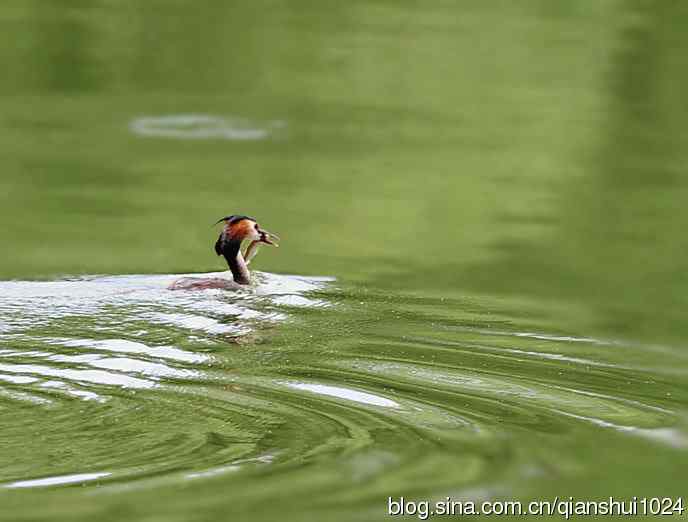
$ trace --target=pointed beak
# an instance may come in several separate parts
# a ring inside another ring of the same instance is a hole
[[[260,236],[259,242],[263,243],[277,247],[279,246],[277,242],[281,239],[275,234],[263,229],[258,229]]]

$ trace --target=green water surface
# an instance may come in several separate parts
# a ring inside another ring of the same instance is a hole
[[[679,497],[688,485],[688,177],[688,3],[665,1],[412,1],[286,2],[9,0],[0,4],[0,246],[0,519],[18,521],[384,520],[389,496],[411,499],[505,499]],[[168,292],[164,287],[174,274],[213,272],[226,268],[213,252],[214,220],[231,213],[247,213],[283,238],[279,249],[263,249],[252,266],[262,273],[253,292]]]

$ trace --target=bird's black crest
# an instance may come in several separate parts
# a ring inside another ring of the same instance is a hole
[[[249,216],[243,215],[231,215],[222,218],[215,223],[215,224],[219,224],[221,222],[226,221],[231,225],[245,219],[248,219],[252,221],[256,221],[255,219]]]

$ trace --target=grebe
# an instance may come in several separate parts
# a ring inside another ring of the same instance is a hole
[[[182,278],[168,287],[173,290],[182,289],[204,289],[211,288],[238,289],[252,283],[248,266],[256,254],[261,243],[277,247],[278,236],[261,228],[255,219],[244,215],[230,215],[220,219],[214,225],[225,222],[223,228],[215,244],[216,255],[224,257],[233,276],[233,281],[222,278]],[[241,251],[241,243],[246,240],[251,240],[243,255]]]

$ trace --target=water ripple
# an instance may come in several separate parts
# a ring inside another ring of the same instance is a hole
[[[477,326],[474,311],[451,303],[440,314],[434,302],[398,299],[391,314],[388,299],[346,293],[333,285],[331,279],[257,273],[257,285],[243,293],[221,291],[171,292],[166,287],[179,275],[90,277],[47,282],[0,282],[0,408],[14,420],[6,428],[0,484],[9,489],[96,483],[113,488],[237,477],[270,466],[296,466],[347,455],[346,473],[361,480],[394,472],[399,483],[412,490],[422,476],[427,487],[461,487],[495,474],[495,467],[516,475],[527,469],[543,473],[565,473],[574,465],[566,459],[553,464],[547,455],[555,436],[591,429],[647,441],[681,452],[687,445],[679,411],[664,378],[672,365],[671,349],[666,348],[666,368],[642,368],[634,346],[582,336],[497,327],[487,319]],[[507,435],[526,431],[533,446],[515,448]],[[427,470],[443,466],[465,470],[457,482],[455,474],[434,475]],[[641,395],[629,383],[644,387]],[[453,475],[454,484],[440,483]]]
[[[285,122],[279,120],[262,123],[252,121],[245,118],[220,116],[201,114],[178,114],[176,115],[152,116],[139,117],[132,120],[129,126],[132,133],[144,137],[158,137],[175,139],[198,140],[218,139],[234,141],[250,141],[263,140],[269,137],[286,126]]]

